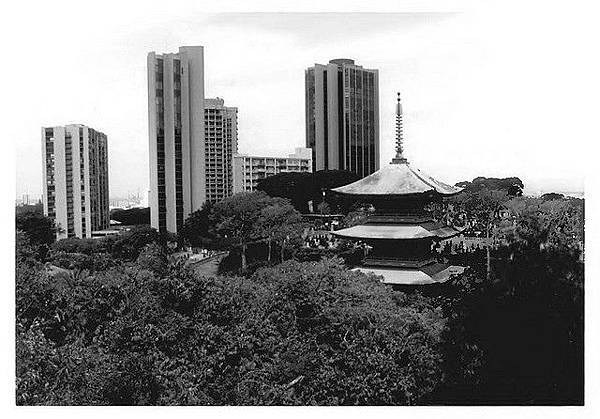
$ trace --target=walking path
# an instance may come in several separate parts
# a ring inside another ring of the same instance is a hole
[[[210,257],[197,261],[190,261],[189,263],[195,271],[201,275],[209,276],[213,276],[217,275],[218,271],[218,266],[222,259],[228,255],[228,252],[223,252],[214,255]]]

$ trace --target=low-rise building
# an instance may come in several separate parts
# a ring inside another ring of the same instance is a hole
[[[247,191],[251,192],[255,190],[260,180],[280,173],[297,172],[312,172],[312,149],[300,147],[295,149],[295,153],[291,154],[287,157],[273,157],[251,156],[239,154],[234,155],[233,174],[233,192],[236,193]]]

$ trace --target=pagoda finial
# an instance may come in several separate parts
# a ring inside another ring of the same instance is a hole
[[[391,164],[404,164],[408,162],[406,158],[404,157],[403,152],[403,116],[402,107],[400,99],[400,92],[397,93],[396,118],[396,156],[392,160]]]

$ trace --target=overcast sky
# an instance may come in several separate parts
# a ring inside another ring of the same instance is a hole
[[[223,97],[226,105],[239,107],[239,152],[255,154],[286,155],[305,143],[304,116],[304,69],[337,57],[352,58],[361,66],[379,69],[381,164],[387,164],[394,154],[394,97],[399,90],[403,99],[406,155],[414,165],[449,184],[479,176],[520,176],[529,191],[583,191],[584,169],[580,162],[585,140],[575,128],[581,115],[570,81],[578,70],[578,46],[559,29],[560,10],[546,13],[520,9],[492,9],[446,12],[366,14],[202,13],[199,8],[145,9],[138,7],[76,7],[45,6],[43,2],[29,21],[29,31],[10,54],[4,65],[14,67],[8,87],[13,108],[22,110],[4,131],[16,143],[17,193],[41,194],[41,127],[80,122],[108,134],[111,197],[124,197],[130,192],[142,192],[148,188],[147,94],[146,61],[147,52],[176,52],[180,45],[203,45],[205,54],[205,97]]]

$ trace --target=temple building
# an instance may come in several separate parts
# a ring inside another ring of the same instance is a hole
[[[332,233],[339,237],[366,243],[371,248],[358,270],[383,277],[383,283],[401,286],[435,284],[446,282],[453,274],[463,273],[464,268],[440,262],[435,257],[433,247],[436,242],[460,234],[461,230],[444,222],[435,221],[428,213],[426,209],[429,204],[439,202],[444,198],[460,193],[462,189],[441,182],[412,167],[404,156],[402,125],[402,109],[399,93],[396,114],[396,155],[389,164],[370,175],[356,182],[331,190],[353,201],[371,204],[375,209],[364,224],[342,229]]]

